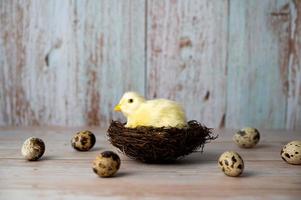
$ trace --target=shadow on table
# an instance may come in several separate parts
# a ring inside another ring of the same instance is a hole
[[[103,150],[103,148],[99,147],[94,147],[88,151],[92,152],[99,151]]]
[[[181,158],[178,160],[176,160],[174,164],[187,165],[199,164],[209,162],[214,161],[218,162],[217,161],[219,157],[221,155],[215,152],[206,151],[208,152],[203,151],[205,152],[201,153],[203,152],[196,152],[189,155],[185,157]]]
[[[117,173],[112,177],[115,178],[113,177],[117,178],[127,176],[129,176],[135,173],[130,172],[127,172],[121,171]]]
[[[147,163],[147,165],[195,165],[203,163],[215,161],[217,162],[218,158],[221,155],[213,152],[195,152],[191,154],[178,159],[179,160],[165,162],[163,163]],[[140,161],[136,161],[137,163],[141,163]]]
[[[256,173],[251,171],[244,171],[240,176],[240,177],[249,178],[247,177],[252,177],[256,176]]]
[[[60,158],[59,156],[45,155],[46,156],[42,156],[39,160],[40,161],[55,160],[56,160]]]
[[[257,144],[255,147],[251,148],[250,149],[250,150],[255,149],[253,150],[260,149],[269,148],[273,146],[274,145],[263,143],[259,143],[261,144]]]

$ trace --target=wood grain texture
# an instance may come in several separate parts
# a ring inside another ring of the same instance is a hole
[[[295,129],[301,130],[301,1],[292,1],[289,8],[291,10],[290,15],[290,27],[289,31],[290,35],[288,55],[288,78],[289,82],[288,99],[287,112],[287,116],[286,129]]]
[[[173,164],[160,165],[156,164],[145,164],[134,161],[120,154],[121,160],[121,167],[115,178],[98,178],[93,172],[91,167],[92,161],[101,151],[108,150],[116,151],[107,140],[104,129],[87,127],[75,128],[50,127],[30,128],[1,127],[0,132],[0,199],[4,200],[9,199],[120,199],[244,199],[299,199],[301,192],[301,179],[300,166],[290,165],[284,162],[279,155],[281,147],[289,141],[300,136],[297,131],[261,131],[261,140],[257,147],[250,149],[242,149],[236,146],[232,141],[233,130],[214,130],[219,134],[219,138],[213,142],[205,145],[204,153],[196,152]],[[218,167],[217,160],[220,154],[229,149],[239,152],[245,163],[245,170],[241,178],[226,177]],[[20,149],[24,140],[32,135],[42,138],[46,145],[46,152],[40,161],[34,162],[25,161],[21,155]],[[93,131],[97,138],[96,145],[90,152],[77,152],[70,146],[70,140],[74,132],[85,129]]]
[[[93,125],[107,127],[111,118],[124,120],[120,114],[113,113],[113,107],[126,90],[136,90],[149,98],[160,97],[177,100],[185,106],[189,119],[196,119],[212,127],[227,127],[240,128],[244,126],[251,126],[262,128],[301,130],[301,5],[299,0],[271,0],[261,1],[231,0],[227,1],[171,0],[162,1],[158,0],[97,0],[85,1],[77,0],[63,1],[57,0],[42,2],[35,0],[24,1],[18,0],[0,1],[0,125],[60,125],[64,126]]]
[[[272,0],[264,1],[238,1],[234,0],[230,2],[229,29],[228,68],[227,108],[226,123],[228,127],[247,126],[251,126],[267,128],[281,128],[285,127],[288,89],[288,52],[290,36],[289,30],[290,24],[290,10],[288,1],[276,1]]]
[[[54,1],[42,2],[33,0],[31,1],[1,1],[0,11],[1,21],[0,39],[1,89],[1,117],[0,124],[31,125],[54,124],[59,125],[80,125],[84,124],[95,125],[106,125],[112,118],[113,105],[117,102],[124,90],[136,90],[144,94],[144,5],[144,1],[134,0],[120,1]]]
[[[227,11],[228,13],[227,1],[163,1],[149,0],[147,8],[147,85],[148,98],[162,97],[180,101],[186,109],[188,118],[199,120],[210,126],[218,126],[223,127],[224,123],[226,99],[226,56],[227,22]]]

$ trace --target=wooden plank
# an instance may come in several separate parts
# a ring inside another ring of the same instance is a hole
[[[136,90],[144,94],[144,43],[144,18],[145,14],[144,1],[137,0],[115,1],[98,0],[88,1],[64,1],[56,0],[47,2],[33,1],[16,1],[1,2],[0,15],[0,65],[0,92],[1,96],[0,111],[0,125],[41,125],[45,124],[64,125],[100,125],[107,126],[108,121],[113,117],[112,110],[114,105],[125,90]]]
[[[66,128],[52,127],[33,128],[31,127],[17,128],[11,127],[13,128],[0,128],[0,148],[0,158],[22,159],[21,152],[21,147],[24,141],[29,137],[39,137],[44,140],[46,147],[46,159],[54,159],[58,160],[67,159],[89,159],[96,156],[98,152],[107,149],[115,150],[114,149],[107,140],[106,129],[102,129],[97,127]],[[247,161],[262,160],[272,160],[276,161],[281,159],[279,152],[284,145],[290,141],[298,139],[300,133],[297,131],[290,131],[288,135],[284,138],[285,131],[264,131],[261,135],[261,140],[257,147],[253,149],[242,149],[233,143],[232,138],[235,131],[227,129],[228,130],[215,130],[214,134],[219,135],[218,139],[205,146],[204,153],[198,152],[193,154],[183,161],[186,162],[206,160],[215,161],[219,155],[214,152],[223,152],[230,149],[239,152]],[[77,152],[72,148],[70,143],[71,139],[75,133],[81,130],[87,130],[85,129],[91,130],[95,135],[97,139],[95,146],[92,151],[86,152]],[[129,160],[125,156],[123,160]],[[262,156],[262,151],[266,152]]]
[[[216,162],[206,162],[201,164],[173,165],[138,165],[137,163],[129,162],[123,163],[120,170],[120,174],[114,178],[105,179],[101,179],[95,176],[91,169],[90,162],[83,160],[74,161],[74,160],[67,161],[63,160],[57,161],[45,161],[30,163],[18,160],[0,161],[0,168],[3,173],[1,180],[1,200],[23,195],[23,199],[28,199],[37,195],[43,199],[50,193],[55,197],[64,197],[64,199],[71,199],[75,195],[91,199],[101,198],[116,199],[136,198],[143,199],[151,198],[156,199],[174,198],[183,199],[197,199],[201,197],[205,199],[209,198],[216,199],[235,197],[240,198],[247,196],[253,199],[271,199],[275,198],[290,199],[296,199],[300,193],[300,175],[298,166],[287,166],[283,161],[277,162],[270,161],[258,162],[247,162],[248,166],[245,177],[235,178],[226,177],[218,168]]]
[[[240,153],[246,161],[257,161],[261,160],[280,161],[281,159],[280,152],[283,146],[289,142],[297,138],[296,136],[295,138],[287,139],[284,141],[279,142],[264,140],[258,145],[258,148],[252,149],[241,149],[235,144],[231,141],[227,141],[227,142],[219,140],[206,145],[204,149],[204,153],[199,151],[194,153],[181,161],[182,162],[200,162],[205,160],[210,161],[216,161],[222,152],[229,150],[229,149]],[[116,151],[107,141],[106,139],[99,140],[99,135],[97,143],[91,151],[87,152],[78,152],[71,147],[69,138],[63,138],[64,140],[55,139],[55,140],[46,138],[42,136],[41,138],[45,141],[46,147],[46,151],[45,156],[43,160],[90,160],[96,156],[100,151],[108,150],[112,150]],[[22,159],[21,148],[23,143],[27,137],[21,139],[15,140],[10,140],[10,146],[5,145],[5,143],[1,141],[0,154],[0,158],[11,159]],[[126,157],[122,156],[124,160],[130,160]],[[262,151],[266,151],[264,155],[262,155]]]
[[[279,156],[280,144],[298,137],[298,131],[261,131],[262,139],[260,145],[252,149],[239,149],[230,141],[234,130],[215,130],[220,136],[217,141],[207,144],[202,156],[199,151],[174,164],[161,165],[157,164],[145,164],[133,161],[126,157],[121,155],[121,168],[116,177],[103,179],[99,178],[92,172],[91,163],[97,153],[103,150],[112,148],[105,139],[105,130],[93,127],[69,128],[53,127],[27,128],[1,127],[0,132],[0,199],[54,199],[74,199],[74,197],[82,199],[97,199],[101,198],[112,199],[214,199],[246,198],[253,199],[299,199],[301,192],[301,179],[300,166],[286,164]],[[242,177],[236,178],[227,177],[218,169],[217,158],[223,151],[232,149],[239,152],[245,160],[245,171]],[[36,162],[29,162],[15,156],[25,138],[34,135],[43,137],[46,144],[46,153],[44,159]],[[71,151],[71,146],[64,145],[65,141],[70,141],[73,132],[81,129],[89,129],[97,134],[97,150],[87,152],[79,152]]]
[[[223,127],[225,119],[226,91],[226,50],[227,28],[227,1],[199,1],[195,0],[189,1],[163,1],[149,0],[147,6],[147,90],[149,98],[159,97],[172,99],[180,102],[184,105],[189,119],[195,119],[203,122],[209,126],[218,127]]]
[[[190,119],[197,119],[212,127],[235,127],[250,126],[274,128],[301,129],[301,56],[300,5],[299,1],[280,0],[254,1],[227,1],[217,2],[192,0],[166,1],[146,0],[122,1],[95,0],[84,2],[79,0],[65,1],[56,0],[48,2],[11,0],[0,2],[0,125],[99,125],[106,127],[111,118],[121,119],[121,115],[112,113],[113,106],[125,90],[135,90],[141,93],[147,93],[148,98],[159,97],[171,98],[184,104]]]
[[[290,33],[289,32],[290,22],[289,18],[290,14],[289,5],[288,1],[277,1],[273,0],[263,1],[244,1],[235,0],[230,1],[229,26],[228,69],[227,106],[226,127],[237,127],[250,126],[266,128],[284,128],[286,123],[286,111],[288,88],[288,50]]]
[[[288,55],[289,59],[288,68],[289,72],[288,75],[289,85],[288,98],[287,119],[286,128],[289,129],[301,130],[301,1],[293,1],[290,5],[290,11],[291,9],[290,16],[290,43]]]

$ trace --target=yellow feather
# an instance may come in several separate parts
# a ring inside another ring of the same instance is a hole
[[[181,105],[176,102],[165,99],[156,99],[147,101],[142,97],[136,93],[132,92],[127,92],[129,93],[125,93],[118,106],[120,106],[121,110],[127,118],[127,122],[126,127],[134,128],[138,126],[143,126],[164,127],[176,127],[181,128],[187,125],[185,113]],[[129,102],[131,98],[134,102],[130,103]]]

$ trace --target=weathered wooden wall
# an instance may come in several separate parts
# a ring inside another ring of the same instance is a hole
[[[131,89],[144,93],[144,80],[145,16],[145,3],[139,0],[115,1],[62,1],[58,0],[52,1],[0,1],[1,26],[0,35],[1,53],[0,60],[1,66],[0,77],[1,106],[0,123],[3,125],[7,124],[18,125],[42,125],[47,124],[70,125],[80,125],[84,124],[97,125],[112,118],[112,107],[118,100],[123,91]]]
[[[228,6],[227,1],[202,1],[195,0],[191,1],[148,1],[147,8],[147,92],[150,97],[163,97],[177,100],[183,103],[186,107],[188,118],[193,119],[198,119],[211,126],[223,126],[225,122],[226,104],[226,85],[227,87],[226,70],[227,40],[227,27]]]
[[[301,129],[301,1],[283,0],[252,1],[242,0],[215,1],[205,0],[127,0],[123,1],[102,0],[82,1],[78,0],[64,1],[57,0],[45,1],[0,0],[0,125],[99,125],[106,127],[112,118],[122,118],[119,114],[113,113],[113,107],[125,90],[136,90],[150,98],[163,97],[179,101],[185,106],[189,118],[197,119],[213,127],[233,127],[254,126],[262,128],[289,129]]]

